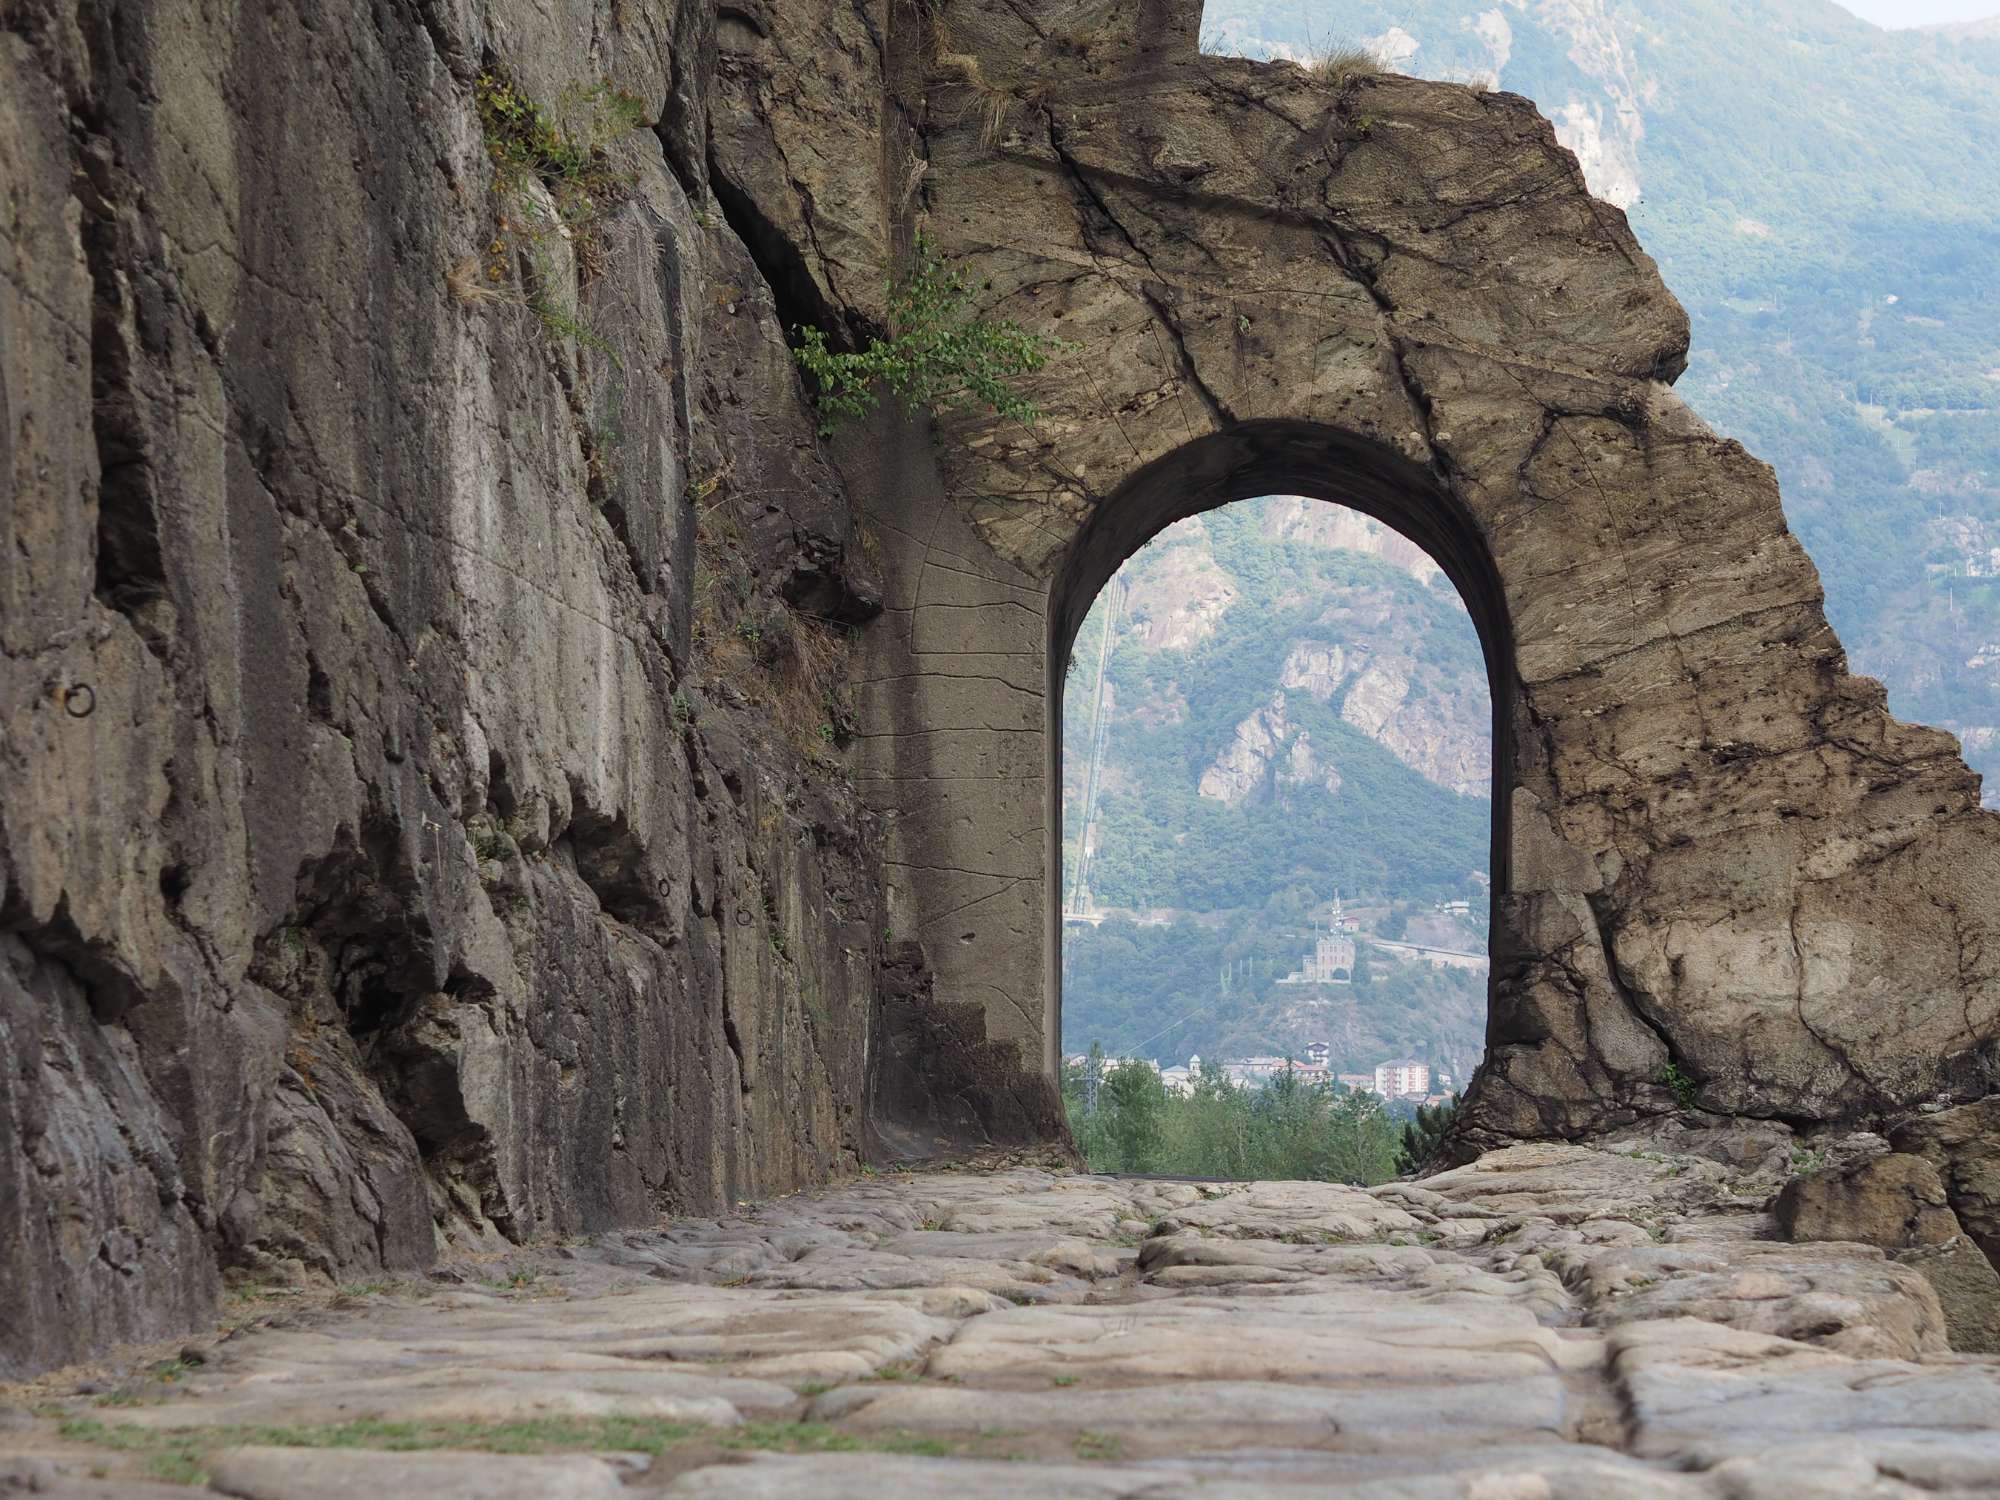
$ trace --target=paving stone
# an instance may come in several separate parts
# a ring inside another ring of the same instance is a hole
[[[1649,1134],[1607,1151],[1580,1144],[1511,1148],[1421,1184],[1179,1183],[1012,1171],[897,1175],[552,1251],[507,1251],[518,1289],[479,1288],[494,1264],[466,1265],[458,1289],[288,1307],[199,1348],[169,1386],[138,1362],[110,1405],[74,1400],[67,1414],[147,1430],[393,1420],[469,1424],[541,1418],[556,1447],[604,1441],[603,1417],[650,1419],[659,1457],[235,1449],[216,1465],[218,1489],[245,1496],[668,1494],[673,1496],[1228,1499],[1329,1489],[1368,1500],[1752,1500],[2000,1494],[2000,1361],[1948,1351],[1933,1266],[1966,1240],[1888,1250],[1844,1242],[1788,1244],[1740,1184],[1773,1170],[1762,1134],[1737,1141],[1689,1134],[1717,1157],[1660,1151]],[[49,1493],[146,1495],[145,1455],[97,1443],[23,1404],[0,1426],[0,1472]],[[1976,1313],[1984,1282],[1968,1275],[1960,1301]],[[1851,1162],[1883,1154],[1873,1140],[1854,1145]],[[946,1456],[894,1452],[918,1441]]]
[[[85,1464],[36,1456],[24,1456],[0,1460],[0,1495],[25,1494],[67,1500],[186,1500],[189,1493],[185,1487],[130,1478],[95,1478]]]
[[[1565,1252],[1557,1258],[1567,1274],[1582,1280],[1598,1326],[1686,1316],[1740,1329],[1819,1344],[1858,1357],[1917,1358],[1949,1351],[1944,1317],[1932,1287],[1919,1271],[1891,1262],[1883,1251],[1865,1245],[1833,1243],[1806,1245],[1712,1242],[1621,1246],[1607,1253]]]
[[[709,1466],[679,1476],[663,1492],[675,1500],[882,1500],[886,1497],[950,1497],[954,1500],[1127,1500],[1171,1494],[1174,1480],[1191,1481],[1184,1471],[1090,1465],[1052,1465],[1002,1462],[950,1461],[868,1455],[818,1455],[808,1457],[762,1456],[739,1463]]]
[[[1191,1381],[1106,1389],[984,1390],[937,1384],[845,1389],[817,1398],[810,1413],[854,1430],[1055,1435],[1066,1445],[1080,1434],[1112,1437],[1124,1457],[1148,1459],[1253,1448],[1293,1448],[1348,1452],[1397,1451],[1410,1444],[1477,1443],[1560,1436],[1566,1406],[1561,1380],[1549,1373],[1523,1379],[1438,1383],[1416,1400],[1406,1386],[1365,1379],[1356,1388],[1249,1381]]]
[[[1764,1452],[1773,1445],[1835,1436],[1873,1443],[1940,1445],[1976,1456],[2000,1426],[2000,1363],[1965,1361],[1928,1363],[1852,1358],[1811,1345],[1718,1326],[1694,1318],[1633,1324],[1610,1334],[1614,1374],[1626,1400],[1634,1433],[1633,1450],[1644,1456],[1707,1465]]]
[[[927,1361],[930,1375],[950,1378],[1037,1381],[1087,1377],[1097,1381],[1234,1380],[1532,1380],[1550,1373],[1562,1356],[1560,1342],[1528,1312],[1495,1299],[1445,1296],[1423,1299],[1374,1289],[1314,1292],[1260,1299],[1193,1296],[1133,1305],[1020,1308],[974,1320]]]
[[[268,1447],[248,1447],[224,1452],[212,1466],[210,1489],[246,1500],[381,1500],[388,1496],[420,1496],[427,1500],[609,1500],[626,1493],[619,1468],[585,1456],[502,1456],[473,1453],[408,1453]]]

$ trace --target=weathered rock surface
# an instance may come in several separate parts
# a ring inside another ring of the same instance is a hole
[[[2000,1362],[1949,1351],[1927,1281],[1870,1246],[1788,1244],[1733,1199],[1766,1197],[1764,1177],[1683,1155],[1521,1147],[1487,1157],[1437,1191],[1403,1182],[1369,1192],[1328,1184],[1122,1181],[1024,1171],[897,1175],[748,1209],[728,1218],[678,1221],[491,1263],[489,1284],[379,1291],[285,1313],[282,1298],[246,1309],[237,1329],[185,1351],[196,1363],[99,1374],[96,1402],[47,1383],[0,1436],[0,1467],[60,1494],[145,1478],[149,1455],[166,1454],[220,1493],[258,1497],[661,1493],[676,1496],[1226,1497],[1327,1492],[1412,1500],[1521,1495],[1709,1500],[1992,1494],[2000,1482]]]
[[[1790,1182],[1773,1205],[1779,1229],[1793,1240],[1848,1240],[1889,1248],[1941,1245],[1956,1237],[1961,1230],[1936,1170],[1923,1158],[1905,1153],[1893,1153],[1864,1160],[1849,1167],[1810,1174]]]
[[[1898,1126],[1889,1137],[1895,1150],[1922,1156],[1937,1169],[1945,1185],[1947,1197],[1963,1228],[2000,1266],[2000,1094],[1962,1107],[1917,1114]]]
[[[1687,322],[1630,234],[1523,99],[1387,77],[1336,89],[1299,68],[1198,58],[1196,0],[957,3],[438,0],[228,12],[115,0],[29,0],[0,16],[0,779],[0,1371],[25,1372],[203,1321],[225,1273],[339,1283],[792,1189],[880,1159],[1064,1139],[1049,1083],[1057,1026],[1050,737],[1068,642],[1100,582],[1155,528],[1240,494],[1336,496],[1394,524],[1450,572],[1486,635],[1498,709],[1492,1053],[1464,1111],[1456,1149],[1619,1128],[1677,1109],[1878,1125],[1920,1103],[1972,1106],[1997,1080],[2000,838],[1948,736],[1890,719],[1876,684],[1851,677],[1767,471],[1674,398]],[[733,1230],[624,1249],[663,1268],[735,1254],[756,1289],[923,1288],[954,1268],[979,1295],[1100,1279],[1110,1243],[1173,1215],[1198,1239],[1240,1223],[1264,1251],[1246,1277],[1327,1276],[1312,1237],[1428,1231],[1452,1254],[1488,1244],[1487,1181],[1438,1182],[1431,1198],[1274,1200],[1222,1215],[1174,1189],[1056,1188],[1010,1205],[1005,1266],[805,1228],[796,1257]],[[994,311],[1076,343],[1037,380],[1038,428],[957,412],[931,430],[891,411],[826,445],[784,345],[789,323],[857,343],[882,324],[885,272],[921,220]],[[498,75],[551,107],[586,109],[600,81],[631,94],[640,127],[610,132],[598,223],[550,232],[551,182],[498,182],[479,79]],[[1991,1248],[1990,1115],[1958,1111],[1910,1142]],[[1703,1166],[1671,1193],[1620,1178],[1618,1202],[1740,1209]],[[1625,1233],[1576,1190],[1537,1217],[1588,1246]],[[1231,1267],[1190,1254],[1160,1270],[1175,1297],[1226,1284]],[[1870,1265],[1858,1318],[1902,1285]],[[951,1232],[997,1233],[1001,1204]],[[1915,1313],[1887,1338],[1926,1348]]]
[[[949,6],[940,26],[908,31],[891,5],[878,74],[896,117],[783,83],[815,50],[868,63],[841,35],[845,0],[800,0],[732,27],[724,52],[761,110],[756,128],[717,147],[731,177],[750,181],[778,141],[791,174],[770,210],[816,296],[865,323],[875,294],[850,294],[851,247],[813,248],[814,225],[926,222],[937,247],[989,292],[990,311],[1074,341],[1031,385],[1044,417],[1033,430],[969,410],[943,420],[938,459],[893,448],[886,422],[858,442],[882,535],[889,623],[865,639],[863,791],[886,815],[894,923],[932,948],[941,1000],[983,1006],[992,1035],[1048,1059],[1059,1036],[1050,747],[1069,643],[1097,590],[1144,539],[1176,520],[1236,497],[1271,492],[1330,497],[1381,517],[1430,550],[1458,586],[1486,640],[1497,706],[1494,991],[1489,1058],[1461,1118],[1461,1151],[1512,1139],[1597,1134],[1677,1107],[1673,1078],[1711,1111],[1800,1121],[1877,1122],[1939,1096],[1964,1104],[1997,1082],[2000,832],[1948,735],[1893,720],[1877,683],[1849,675],[1810,561],[1789,532],[1768,468],[1706,429],[1671,392],[1687,357],[1688,323],[1616,208],[1590,198],[1575,160],[1523,98],[1387,76],[1333,86],[1300,67],[1197,56],[1195,1],[1030,0]],[[1239,795],[1271,726],[1252,722],[1211,783],[1213,795]],[[878,184],[851,165],[880,155],[889,165]]]
[[[1963,1234],[1938,1173],[1924,1157],[1903,1153],[1888,1153],[1794,1179],[1772,1205],[1777,1228],[1788,1238],[1800,1241],[1852,1241],[1893,1251],[1895,1260],[1918,1271],[1933,1288],[1952,1347],[1969,1352],[2000,1353],[2000,1274],[1978,1246]]]
[[[853,539],[852,501],[816,439],[765,281],[706,187],[714,21],[706,4],[399,5],[243,15],[88,0],[8,7],[0,25],[0,648],[0,1372],[21,1372],[207,1319],[222,1271],[354,1280],[428,1265],[441,1247],[571,1233],[824,1181],[865,1150],[866,1064],[884,925],[871,818],[842,777],[779,728],[789,627],[866,616],[880,595]],[[526,239],[536,187],[500,193],[474,98],[482,67],[545,103],[607,77],[636,96],[646,126],[616,134],[594,280],[581,276],[563,238]],[[712,645],[760,635],[762,659],[717,661]]]

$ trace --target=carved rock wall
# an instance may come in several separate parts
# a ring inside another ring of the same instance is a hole
[[[56,0],[5,7],[0,52],[0,951],[0,1377],[208,1317],[222,1272],[352,1279],[429,1264],[441,1251],[707,1210],[851,1171],[866,1143],[867,1065],[885,926],[873,820],[817,735],[780,725],[799,632],[866,617],[879,593],[855,547],[850,497],[815,436],[765,277],[708,185],[715,26],[710,5],[472,0],[299,8]],[[521,235],[522,205],[496,190],[474,84],[489,69],[549,105],[606,77],[638,96],[646,123],[610,143],[620,178],[592,281],[560,234]],[[842,723],[825,682],[804,684],[814,718]],[[536,297],[594,333],[580,340],[526,305]]]

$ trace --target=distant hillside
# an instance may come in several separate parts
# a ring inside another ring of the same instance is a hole
[[[1602,197],[1623,207],[1695,321],[1694,357],[1679,389],[1706,418],[1778,468],[1791,521],[1823,572],[1830,614],[1858,670],[1882,677],[1898,714],[1955,729],[2000,800],[2000,562],[2000,22],[1883,32],[1826,0],[1310,0],[1207,0],[1205,46],[1255,56],[1298,56],[1327,41],[1361,41],[1399,71],[1482,82],[1535,97]]]
[[[1482,949],[1490,818],[1490,705],[1480,644],[1461,602],[1430,559],[1406,540],[1351,511],[1315,500],[1272,498],[1232,505],[1173,527],[1135,557],[1100,598],[1077,642],[1065,701],[1066,905],[1076,915],[1121,914],[1097,928],[1071,923],[1066,932],[1065,1037],[1073,1051],[1095,1042],[1181,1061],[1191,1052],[1281,1052],[1325,1039],[1350,1068],[1404,1052],[1475,1059],[1483,1034],[1484,980],[1366,947],[1358,987],[1279,986],[1313,944],[1315,918],[1338,891],[1380,935],[1398,937],[1442,902],[1466,900],[1478,914],[1425,940]]]
[[[1924,31],[1950,39],[1962,41],[1991,41],[2000,40],[2000,14],[1990,18],[1970,22],[1940,23],[1920,28]]]

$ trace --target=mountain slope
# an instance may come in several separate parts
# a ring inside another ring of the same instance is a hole
[[[1134,557],[1100,598],[1076,644],[1065,702],[1066,911],[1065,1034],[1073,1051],[1099,1040],[1115,1052],[1154,1044],[1159,1056],[1282,1051],[1326,1039],[1352,1068],[1418,1048],[1471,1061],[1483,1036],[1484,977],[1466,972],[1439,973],[1376,949],[1353,992],[1277,985],[1313,944],[1316,914],[1339,892],[1386,936],[1452,899],[1480,908],[1489,847],[1491,723],[1483,656],[1465,607],[1426,554],[1377,523],[1326,502],[1278,497],[1233,505],[1172,527]],[[1450,928],[1450,941],[1480,948],[1478,926]],[[1082,919],[1121,912],[1095,929]]]

